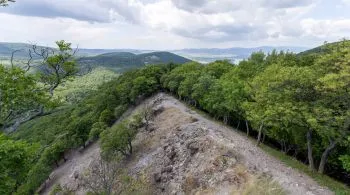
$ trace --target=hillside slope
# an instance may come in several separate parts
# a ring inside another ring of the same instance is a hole
[[[91,57],[85,57],[78,59],[78,63],[82,66],[86,66],[95,67],[100,66],[115,70],[122,72],[129,69],[138,68],[150,64],[165,64],[169,63],[182,64],[192,61],[190,60],[175,54],[168,52],[155,52],[140,54],[137,55],[129,52],[114,52],[112,53],[107,53]]]
[[[183,104],[174,98],[165,94],[160,93],[142,104],[135,110],[151,103],[159,112],[152,121],[154,131],[148,132],[141,130],[133,142],[134,152],[132,156],[122,161],[120,165],[133,180],[132,185],[128,186],[118,186],[118,190],[135,187],[144,194],[278,194],[333,194],[327,189],[320,186],[309,177],[283,164],[265,153],[246,137],[227,127],[212,121],[189,109]],[[80,185],[80,179],[83,174],[96,160],[100,154],[97,142],[82,153],[74,152],[70,155],[69,160],[54,171],[50,176],[51,180],[47,182],[47,187],[43,194],[48,194],[54,185],[58,183],[78,194],[84,194],[85,190]]]
[[[350,40],[342,40],[337,42],[327,43],[323,45],[307,50],[304,51],[299,53],[298,55],[307,55],[314,54],[321,55],[327,53],[329,53],[332,49],[343,46],[350,43]]]
[[[4,42],[0,42],[0,57],[5,57],[7,58],[11,56],[12,51],[17,50],[21,50],[17,52],[16,53],[15,57],[20,59],[23,58],[27,59],[28,58],[28,54],[27,49],[32,48],[32,44],[26,43],[20,43]],[[106,53],[117,52],[125,52],[140,53],[145,52],[145,51],[133,49],[91,49],[79,48],[78,52],[77,53],[78,56],[93,56],[102,54]],[[44,46],[38,46],[38,49],[46,47]]]

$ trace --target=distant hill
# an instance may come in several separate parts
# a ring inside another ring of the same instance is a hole
[[[28,58],[28,49],[32,48],[32,44],[22,43],[18,43],[0,42],[0,58],[7,58],[11,56],[13,50],[21,50],[15,53],[15,57],[18,58],[22,59],[24,58]],[[150,52],[145,50],[125,49],[91,49],[79,48],[77,54],[79,56],[94,56],[106,53],[119,52],[129,52],[137,54],[148,52]],[[46,47],[44,46],[38,46],[38,49]]]
[[[348,46],[350,45],[350,40],[346,40],[344,41],[340,41],[331,43],[327,43],[323,45],[307,50],[299,53],[298,55],[302,55],[317,54],[323,54],[328,52],[329,50],[326,48],[331,48],[344,46],[344,43],[347,47]]]
[[[240,60],[248,58],[253,52],[264,51],[262,52],[268,53],[273,51],[274,49],[278,51],[288,51],[292,52],[297,53],[307,50],[309,48],[301,47],[290,47],[286,46],[282,47],[264,46],[260,47],[246,48],[239,47],[225,48],[212,48],[188,49],[176,50],[170,51],[176,54],[181,55],[190,59],[193,60],[205,63],[211,62],[217,60],[229,60],[233,62],[236,62]]]
[[[191,60],[175,54],[168,52],[150,52],[150,50],[119,49],[89,49],[79,48],[77,55],[77,60],[84,70],[85,67],[105,67],[112,70],[121,71],[134,68],[138,68],[145,65],[150,64],[157,64],[168,63],[172,62],[177,64],[181,64],[192,61]],[[28,49],[32,48],[32,44],[20,43],[14,43],[0,42],[0,62],[5,63],[9,60],[13,51],[18,50],[14,56],[16,60],[28,59]],[[38,46],[38,49],[45,48],[42,46]],[[33,55],[34,60],[37,56]]]
[[[18,50],[20,50],[19,51],[15,53],[15,57],[18,58],[27,58],[28,56],[28,49],[33,47],[31,46],[33,45],[22,43],[14,43],[0,42],[0,57],[2,58],[6,58],[10,57],[13,51]]]
[[[167,53],[158,52],[153,50],[121,49],[89,49],[79,48],[77,55],[79,57],[87,57],[80,60],[87,64],[95,64],[96,61],[101,62],[106,66],[110,67],[114,66],[112,60],[119,59],[123,66],[128,66],[132,63],[136,62],[135,66],[138,67],[143,64],[168,62],[169,60],[176,61],[178,60],[183,61],[184,59],[180,60],[180,58],[170,55]],[[198,62],[207,63],[219,60],[229,60],[232,62],[236,62],[249,57],[253,52],[262,51],[266,53],[270,52],[275,49],[279,51],[283,50],[298,53],[306,50],[309,48],[301,47],[292,47],[286,46],[282,47],[264,46],[262,47],[244,48],[240,47],[224,48],[192,48],[177,50],[168,50],[172,53]],[[0,43],[0,59],[5,59],[10,57],[13,50],[26,48],[30,48],[31,44],[19,43]],[[27,58],[28,55],[25,49],[20,52],[16,52],[15,59]],[[152,58],[147,56],[152,52],[155,52],[156,56]],[[131,54],[141,55],[139,56],[126,57]],[[162,59],[157,59],[158,57]]]
[[[83,67],[96,67],[100,66],[115,70],[115,71],[122,72],[129,69],[142,67],[142,66],[150,64],[157,64],[172,63],[181,64],[192,61],[191,60],[175,54],[168,52],[155,52],[139,54],[136,54],[128,52],[114,52],[112,53],[107,53],[91,57],[84,57],[77,59],[78,63]]]

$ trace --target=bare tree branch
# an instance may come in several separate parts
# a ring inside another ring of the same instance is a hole
[[[13,0],[0,0],[0,6],[5,6],[3,7],[8,6],[8,2],[12,2],[12,3],[17,1]]]
[[[117,178],[119,170],[117,162],[112,161],[110,162],[106,161],[100,157],[98,159],[94,161],[94,163],[90,166],[87,174],[81,178],[82,182],[82,186],[86,189],[91,191],[95,193],[96,194],[104,194],[108,195],[112,194],[113,190],[113,188],[117,182]]]
[[[21,51],[21,49],[16,50],[12,51],[11,56],[11,61],[10,59],[11,65],[11,67],[14,68],[13,59],[14,61],[14,54],[17,52]]]
[[[32,60],[33,58],[32,54],[32,50],[28,49],[28,52],[29,58],[26,63],[26,67],[25,71],[28,72],[31,67],[33,67],[33,65],[31,65]]]

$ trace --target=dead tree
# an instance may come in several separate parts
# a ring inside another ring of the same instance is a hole
[[[95,194],[104,194],[108,195],[112,194],[113,190],[113,187],[116,185],[118,172],[118,164],[114,161],[105,161],[100,157],[90,166],[85,175],[83,175],[81,179],[83,188],[92,192]]]
[[[152,106],[149,104],[147,104],[142,108],[141,113],[142,119],[144,123],[145,127],[145,130],[147,131],[151,130],[149,128],[153,115],[152,110]]]

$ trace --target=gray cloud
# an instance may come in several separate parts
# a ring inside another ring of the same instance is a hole
[[[299,7],[306,6],[310,5],[317,0],[171,0],[174,5],[178,8],[187,11],[192,12],[196,12],[209,14],[235,11],[239,9],[248,9],[252,7],[266,9],[281,9]]]
[[[19,0],[7,8],[0,8],[0,13],[11,13],[6,17],[21,18],[13,15],[30,16],[35,16],[39,18],[28,18],[28,21],[35,21],[40,30],[56,33],[62,29],[61,33],[70,33],[79,38],[85,31],[89,40],[105,33],[114,38],[119,36],[115,33],[122,33],[123,40],[140,36],[148,32],[153,32],[147,36],[152,37],[155,32],[166,36],[170,35],[183,42],[192,41],[198,43],[205,42],[213,44],[224,44],[228,42],[252,41],[256,42],[276,40],[289,40],[301,38],[307,35],[327,36],[334,32],[328,26],[332,24],[330,21],[302,20],[312,16],[306,14],[315,7],[309,6],[320,2],[320,0],[55,0]],[[340,21],[335,27],[338,33],[348,33],[348,21]],[[66,22],[66,27],[55,28],[48,23],[56,20],[55,26]],[[346,3],[350,0],[338,0]],[[142,42],[148,38],[136,40]],[[80,30],[76,24],[81,24]],[[95,25],[95,29],[88,27]],[[42,23],[45,19],[47,23]],[[71,18],[76,20],[65,19]],[[80,21],[88,21],[88,23]],[[105,29],[109,29],[106,33]],[[29,30],[34,31],[34,28]]]
[[[244,24],[237,24],[235,25],[224,25],[213,27],[201,28],[192,30],[183,28],[173,29],[174,32],[182,36],[190,38],[203,40],[208,41],[228,41],[251,40],[256,40],[261,39],[268,38],[268,34],[266,33],[266,29],[262,26],[252,26]]]
[[[314,0],[263,0],[261,6],[266,7],[281,9],[282,8],[290,8],[297,7],[306,6],[310,5],[316,1]]]
[[[109,22],[110,20],[109,13],[108,9],[98,6],[94,3],[90,1],[69,1],[63,0],[59,2],[54,2],[46,0],[38,1],[40,0],[28,0],[26,1],[18,1],[10,6],[0,10],[0,12],[12,14],[16,15],[29,16],[33,16],[51,18],[55,18],[62,17],[75,19],[84,21],[95,22]]]
[[[172,0],[172,3],[177,7],[181,9],[183,9],[187,11],[192,11],[200,8],[206,5],[209,2],[206,0]]]
[[[121,16],[124,20],[133,24],[139,24],[141,23],[140,8],[137,4],[135,5],[131,5],[125,0],[116,0],[112,1],[103,1],[103,6],[106,7],[110,8],[110,9],[113,15],[114,14]],[[150,3],[150,1],[147,2]]]
[[[207,14],[212,14],[225,12],[234,11],[242,7],[244,3],[244,1],[238,0],[171,0],[174,5],[178,8],[187,11],[191,12],[195,12]]]

